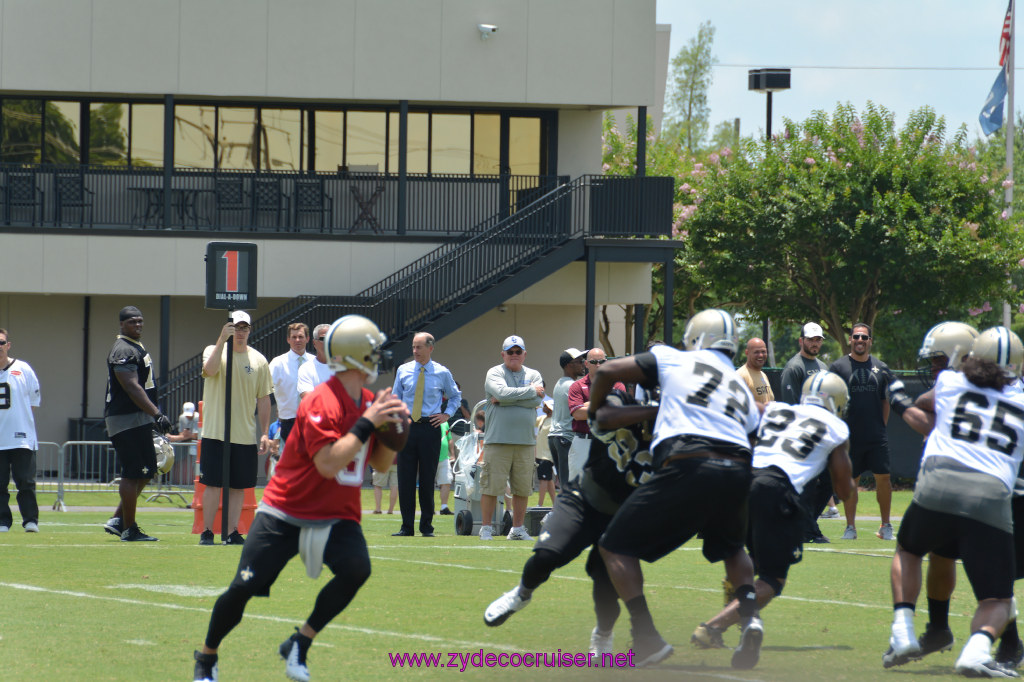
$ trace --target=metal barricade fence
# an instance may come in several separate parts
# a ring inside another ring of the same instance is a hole
[[[52,509],[65,512],[65,497],[67,493],[118,493],[119,467],[115,452],[110,441],[68,441],[62,444],[51,442],[39,442],[36,454],[36,495],[54,494]],[[186,507],[194,490],[194,480],[197,473],[196,443],[172,443],[175,454],[175,464],[167,474],[157,474],[146,490],[151,493],[147,500],[166,499],[179,502]],[[17,494],[13,480],[8,482],[8,491],[12,498]]]

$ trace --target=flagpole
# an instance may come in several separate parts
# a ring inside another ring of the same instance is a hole
[[[1014,0],[1010,0],[1010,31],[1009,48],[1006,63],[1007,107],[1006,134],[1006,145],[1005,150],[1006,158],[1007,178],[1012,181],[1014,177],[1014,152],[1015,122],[1014,89],[1015,75],[1014,71],[1015,61],[1015,13]],[[1013,212],[1013,183],[1011,182],[1004,192],[1004,198],[1008,218]],[[1008,302],[1004,302],[1003,315],[1003,325],[1009,329],[1011,321],[1011,310]]]

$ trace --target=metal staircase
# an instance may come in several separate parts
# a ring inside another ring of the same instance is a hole
[[[270,358],[288,324],[297,320],[333,320],[345,314],[361,314],[374,321],[389,338],[388,346],[405,342],[416,331],[428,331],[439,339],[584,255],[584,236],[655,236],[669,233],[671,218],[672,178],[611,178],[604,176],[583,176],[559,185],[509,217],[493,217],[462,236],[461,240],[448,242],[354,296],[300,296],[257,319],[250,344]],[[160,403],[168,409],[201,395],[201,353],[171,370],[161,390]]]

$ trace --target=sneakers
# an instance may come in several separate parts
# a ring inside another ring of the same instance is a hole
[[[113,535],[120,537],[125,530],[122,525],[121,517],[112,517],[103,526],[105,531]]]
[[[229,545],[244,545],[244,539],[242,535],[236,530],[232,531],[226,539],[224,544]]]
[[[450,508],[446,507],[442,507],[440,511],[439,512],[440,515],[454,515]]]
[[[699,648],[706,649],[715,649],[726,648],[722,636],[724,629],[720,629],[702,622],[695,630],[691,637],[691,642]]]
[[[485,611],[484,618],[485,624],[492,627],[501,625],[513,614],[521,610],[530,603],[530,599],[522,599],[519,595],[518,586],[512,590],[505,593],[489,605]]]
[[[832,519],[839,518],[839,509],[835,506],[830,506],[827,510],[820,515],[820,518],[827,519]]]
[[[751,669],[758,663],[760,650],[763,639],[763,623],[759,617],[753,615],[741,633],[739,643],[733,653],[731,663],[732,667],[738,669]]]
[[[0,525],[0,533],[10,532],[9,531],[9,527],[5,525]]]
[[[214,543],[214,535],[212,531],[206,528],[200,535],[199,545],[204,546],[212,546]]]
[[[493,530],[492,526],[488,525],[482,525],[479,532],[479,539],[483,541],[489,541],[493,539]]]
[[[659,663],[673,653],[673,647],[664,640],[657,633],[646,636],[638,636],[634,631],[632,647],[636,667],[643,667]]]
[[[883,668],[888,669],[893,667],[902,665],[913,660],[917,660],[923,656],[922,648],[918,642],[912,641],[901,647],[897,647],[893,637],[891,636],[889,642],[889,646],[882,658]]]
[[[194,652],[195,665],[194,672],[194,682],[217,682],[218,677],[217,660],[217,654],[201,654],[198,650]]]
[[[893,529],[891,523],[883,523],[875,534],[877,538],[883,540],[890,541],[894,540]]]
[[[921,650],[919,655],[922,657],[931,653],[951,650],[954,643],[954,636],[949,628],[932,628],[930,623],[926,625],[926,630],[918,639],[918,644]]]
[[[1004,641],[1000,639],[1000,643],[996,650],[995,659],[997,663],[1007,668],[1017,668],[1024,659],[1024,643],[1018,640],[1015,645],[1004,645]]]
[[[958,660],[955,667],[956,672],[966,677],[973,678],[1019,678],[1018,672],[999,663],[990,657],[988,660],[982,661],[969,662]]]
[[[145,534],[138,525],[133,525],[132,527],[127,529],[122,533],[120,538],[122,542],[154,542],[158,540],[157,538]]]
[[[852,525],[848,525],[845,530],[843,534],[841,539],[846,540],[857,540],[857,533],[856,528]]]
[[[517,527],[513,527],[507,536],[507,540],[526,540],[524,541],[532,540],[532,537],[529,535],[524,526]]]
[[[613,646],[614,631],[602,635],[596,626],[592,632],[588,652],[594,654],[599,657],[604,654],[614,654]]]
[[[286,662],[286,675],[289,679],[299,682],[309,682],[310,674],[307,665],[307,653],[312,640],[300,634],[296,627],[296,632],[282,643],[279,648],[279,653]]]
[[[35,522],[28,522],[24,524],[24,528],[25,532],[32,533],[39,533],[39,525]]]
[[[830,539],[826,536],[820,533],[818,535],[811,538],[810,542],[816,544],[830,544]]]

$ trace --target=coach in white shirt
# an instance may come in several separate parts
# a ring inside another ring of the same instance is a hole
[[[287,340],[290,347],[289,351],[274,358],[269,364],[281,429],[280,438],[284,444],[294,423],[299,402],[299,394],[297,386],[298,374],[300,366],[315,359],[306,349],[309,337],[309,328],[305,323],[297,322],[289,325],[287,331]]]
[[[304,363],[299,369],[297,386],[300,402],[307,393],[312,391],[315,387],[329,379],[334,373],[326,363],[327,358],[324,347],[324,338],[330,327],[329,323],[315,326],[313,333],[313,344],[316,351],[315,359],[311,362]]]
[[[38,532],[38,508],[35,491],[35,452],[38,448],[33,412],[41,403],[39,382],[32,368],[26,362],[9,358],[11,345],[7,331],[0,328],[0,384],[5,390],[0,393],[0,487],[0,532],[7,532],[14,521],[9,506],[8,484],[12,474],[17,490],[17,501],[25,532]]]

